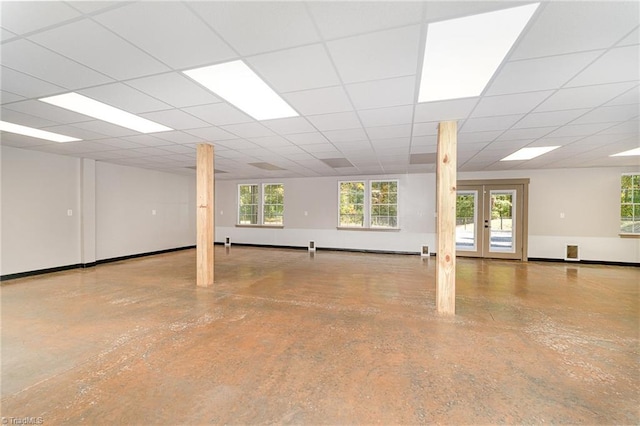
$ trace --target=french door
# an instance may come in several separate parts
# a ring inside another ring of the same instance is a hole
[[[456,252],[459,256],[512,259],[526,260],[527,199],[528,191],[528,180],[509,181],[487,181],[483,182],[467,181],[458,182],[457,192],[456,245]]]

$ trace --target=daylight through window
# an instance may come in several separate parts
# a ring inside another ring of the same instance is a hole
[[[621,202],[620,215],[620,234],[640,234],[640,174],[623,174],[621,178],[621,187],[620,198]]]

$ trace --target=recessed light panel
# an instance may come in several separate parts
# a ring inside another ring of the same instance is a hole
[[[143,133],[153,133],[174,130],[170,128],[119,109],[100,102],[74,92],[65,94],[39,99],[41,101],[85,115],[104,121]]]
[[[25,126],[3,121],[0,121],[0,131],[8,132],[36,138],[62,143],[65,142],[80,141],[81,139],[71,137],[51,132],[41,130]]]
[[[638,148],[636,148],[626,151],[611,155],[610,156],[610,157],[625,156],[640,156],[640,147]]]
[[[188,76],[257,120],[265,120],[298,116],[297,112],[290,106],[241,60],[195,69],[183,72]]]
[[[548,147],[533,147],[523,148],[508,156],[499,161],[508,161],[529,160],[539,156],[556,149],[560,146],[550,146]]]
[[[479,96],[523,30],[538,7],[538,3],[455,19],[428,24],[425,52],[419,94],[419,102],[425,102]]]

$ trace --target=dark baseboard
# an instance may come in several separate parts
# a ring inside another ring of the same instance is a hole
[[[151,252],[142,253],[106,259],[102,259],[97,261],[83,264],[76,264],[44,269],[36,270],[4,275],[0,276],[0,281],[5,281],[32,276],[45,274],[81,268],[90,268],[102,264],[114,262],[136,258],[149,256],[195,248],[195,245],[191,246],[188,246],[162,250]]]
[[[317,247],[316,247],[316,251],[331,251],[354,252],[366,253],[383,254],[391,254],[414,255],[419,255],[420,252],[397,251],[379,250],[356,249],[346,248]],[[262,248],[290,249],[299,250],[308,250],[308,247],[302,246],[276,245],[269,245],[245,243],[232,243],[231,246],[253,247]],[[224,245],[224,242],[216,242],[215,245]],[[433,252],[431,255],[436,256]]]
[[[587,264],[600,265],[619,266],[623,266],[640,267],[640,263],[636,262],[624,262],[610,261],[588,260],[567,260],[559,258],[541,258],[529,257],[528,261],[546,262],[550,262],[572,264]]]
[[[115,262],[137,258],[162,254],[190,249],[196,248],[195,244],[190,246],[186,246],[175,248],[161,250],[157,251],[141,253],[112,258],[98,260],[94,263],[98,265],[102,264]]]
[[[79,268],[83,265],[79,264],[72,264],[74,265],[69,265],[57,267],[41,269],[39,270],[29,271],[11,274],[8,274],[0,276],[0,281],[5,281],[37,275],[45,274],[64,271]]]

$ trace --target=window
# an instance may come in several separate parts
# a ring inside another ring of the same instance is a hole
[[[251,225],[282,226],[284,214],[284,188],[283,184],[263,184],[262,186],[255,184],[242,184],[238,186],[238,225]]]
[[[397,228],[397,189],[398,185],[397,181],[371,181],[371,227],[386,227]]]
[[[365,187],[365,182],[340,182],[340,201],[339,226],[344,227],[364,227],[364,209]]]
[[[263,203],[264,209],[263,220],[263,224],[268,225],[283,225],[284,203],[284,188],[282,184],[265,184],[263,187]]]
[[[376,180],[371,182],[361,181],[339,182],[339,227],[397,229],[398,225],[398,180],[380,181]]]
[[[249,185],[239,185],[239,212],[238,223],[242,225],[258,225],[258,185],[251,184]]]
[[[621,201],[620,218],[620,234],[640,234],[640,174],[623,174],[621,178],[621,188],[620,197]]]

